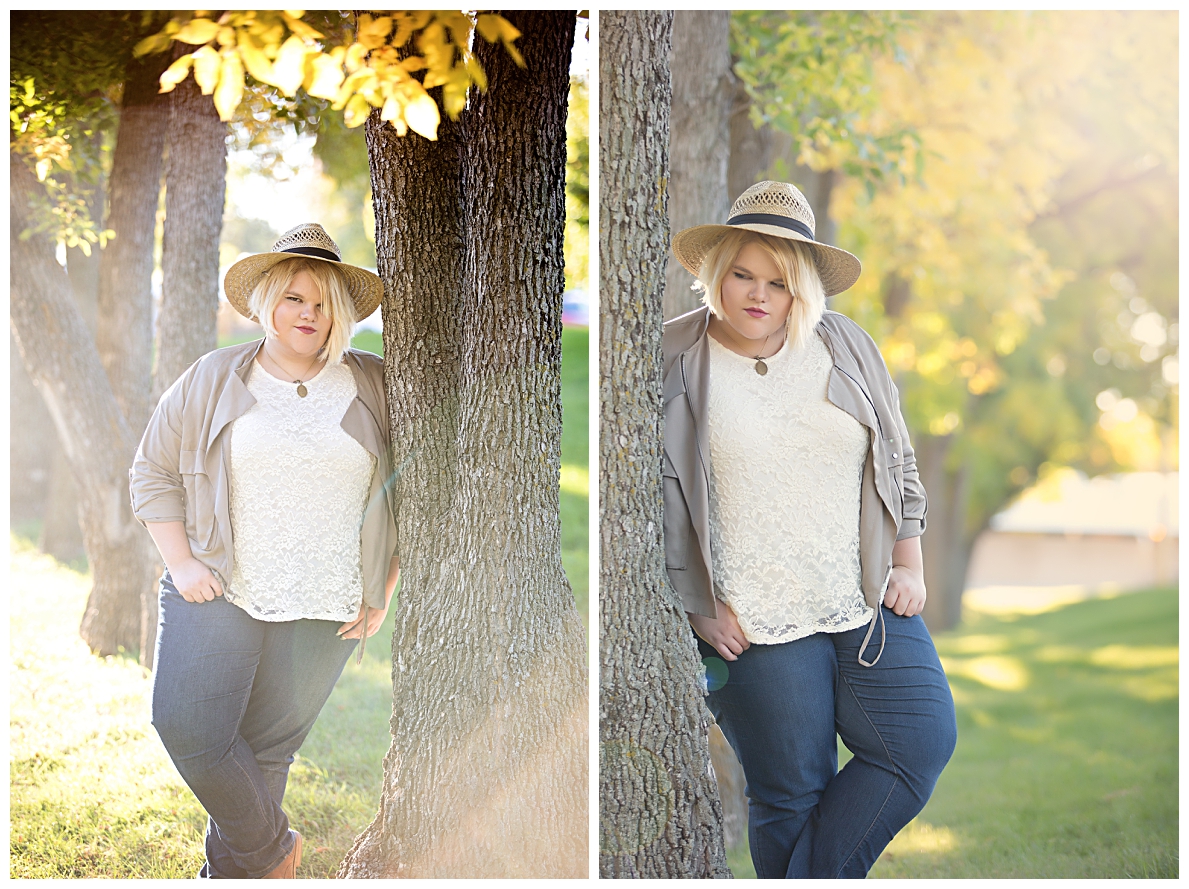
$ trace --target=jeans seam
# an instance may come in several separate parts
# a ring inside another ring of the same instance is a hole
[[[878,739],[892,768],[893,782],[880,808],[864,833],[859,839],[846,858],[839,867],[835,875],[841,872],[854,857],[858,850],[862,846],[890,800],[901,779],[899,768],[887,747],[880,732],[867,713],[861,701],[844,674],[839,671],[839,678],[861,712]]]

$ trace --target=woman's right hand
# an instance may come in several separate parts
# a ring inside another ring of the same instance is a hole
[[[718,600],[716,604],[718,617],[714,618],[692,613],[686,614],[697,635],[713,647],[726,661],[734,661],[740,653],[751,645],[745,637],[734,612],[725,602]]]
[[[223,591],[219,582],[208,567],[193,557],[169,568],[171,578],[175,587],[186,601],[196,603],[212,601],[214,597],[223,595]]]

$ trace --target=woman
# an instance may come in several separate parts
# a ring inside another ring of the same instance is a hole
[[[167,567],[160,584],[160,617],[153,687],[153,723],[181,775],[209,814],[202,878],[293,878],[300,863],[302,840],[281,809],[289,765],[324,704],[353,649],[380,628],[398,578],[393,512],[385,484],[391,472],[382,360],[348,348],[356,320],[370,315],[380,301],[383,286],[376,275],[342,262],[338,248],[320,226],[306,223],[281,236],[270,253],[241,258],[225,275],[225,292],[233,308],[263,324],[265,339],[205,354],[165,392],[141,440],[131,474],[133,512],[150,532]]]
[[[664,530],[668,573],[683,602],[707,667],[710,708],[744,768],[749,799],[749,841],[758,877],[863,877],[893,836],[923,808],[956,742],[955,714],[948,684],[920,615],[926,596],[919,538],[925,527],[926,502],[893,384],[874,341],[849,318],[823,309],[826,297],[852,286],[862,268],[854,255],[815,241],[813,211],[793,185],[765,181],[752,186],[737,200],[725,225],[702,225],[677,233],[673,252],[699,282],[707,306],[666,323],[664,334]],[[855,756],[838,772],[836,732]]]

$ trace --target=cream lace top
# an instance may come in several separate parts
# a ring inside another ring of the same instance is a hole
[[[861,584],[859,517],[862,475],[869,446],[867,428],[826,399],[832,362],[828,347],[815,335],[804,348],[792,349],[786,344],[776,356],[766,360],[768,375],[757,375],[754,359],[735,354],[710,337],[709,447],[710,451],[710,522],[715,593],[735,611],[746,638],[753,643],[771,644],[795,640],[819,632],[839,632],[868,624],[874,612],[865,605]]]
[[[328,365],[307,384],[308,396],[299,398],[295,383],[279,380],[254,363],[247,384],[257,403],[232,423],[230,457],[230,514],[234,545],[232,577],[225,596],[254,617],[267,621],[285,621],[303,618],[344,621],[357,617],[363,594],[360,531],[376,458],[340,427],[343,414],[358,392],[351,370],[342,364]]]

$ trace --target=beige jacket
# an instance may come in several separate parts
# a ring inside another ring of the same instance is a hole
[[[892,547],[898,539],[921,535],[925,528],[926,496],[918,478],[914,454],[899,407],[898,394],[876,344],[861,327],[843,314],[827,311],[814,330],[830,349],[834,364],[827,389],[827,399],[870,429],[870,448],[863,473],[860,513],[860,556],[863,592],[868,606],[876,608],[891,570]],[[665,548],[667,572],[687,612],[717,617],[712,578],[709,515],[709,455],[707,409],[709,387],[708,308],[701,308],[665,323],[662,340],[663,361],[664,435],[663,479]]]
[[[247,376],[263,340],[216,350],[200,358],[163,395],[142,438],[129,474],[133,513],[141,523],[183,521],[193,556],[214,572],[225,588],[231,576],[234,549],[229,511],[230,496],[229,425],[256,403],[246,386]],[[376,355],[351,349],[342,358],[354,375],[358,393],[342,418],[341,428],[377,458],[361,532],[364,601],[370,608],[385,608],[385,583],[397,540],[390,480],[392,472],[382,360]]]

